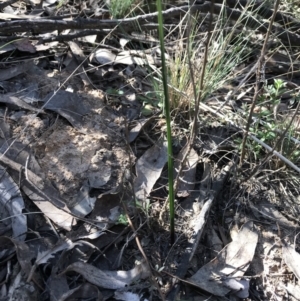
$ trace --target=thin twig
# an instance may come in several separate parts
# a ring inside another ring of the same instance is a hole
[[[267,49],[267,45],[269,38],[271,34],[271,30],[275,19],[276,13],[278,9],[279,4],[280,0],[277,0],[275,4],[275,5],[272,17],[270,21],[268,29],[261,52],[258,62],[256,76],[255,94],[254,95],[253,100],[248,117],[246,128],[243,138],[241,150],[240,165],[241,167],[242,165],[244,160],[245,154],[245,149],[246,141],[248,136],[249,130],[251,123],[255,106],[259,96],[262,92],[264,87],[265,78],[264,74],[265,62],[265,56]]]
[[[128,213],[127,208],[124,203],[125,202],[122,202],[125,213],[129,224],[134,234],[135,233],[136,233],[135,240],[137,244],[138,248],[142,255],[148,268],[149,272],[151,272],[151,266],[147,257],[140,242],[137,232],[135,229],[135,228]],[[151,280],[152,284],[155,286],[158,291],[162,301],[166,300],[165,299],[164,295],[163,295],[157,282],[152,279],[153,277],[152,275]]]

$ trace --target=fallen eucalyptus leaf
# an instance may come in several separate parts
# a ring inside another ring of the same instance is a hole
[[[190,191],[194,189],[195,183],[195,179],[196,169],[198,161],[198,155],[192,147],[184,163],[181,174],[179,179],[177,196],[182,197],[187,197],[190,193]],[[187,144],[185,147],[183,147],[176,159],[174,166],[175,172],[175,176],[177,176],[181,163],[185,156],[187,151],[188,151],[189,147]]]
[[[119,289],[129,285],[133,282],[142,279],[149,278],[150,272],[146,264],[142,263],[138,265],[134,268],[128,271],[103,271],[89,264],[81,262],[75,262],[67,267],[63,273],[67,272],[72,271],[76,272],[82,275],[86,280],[95,285],[103,288],[110,289]]]
[[[207,291],[216,296],[224,296],[229,293],[232,289],[223,285],[227,275],[230,278],[234,278],[237,280],[242,277],[247,270],[254,255],[258,239],[258,235],[253,228],[253,222],[250,221],[245,223],[235,239],[230,243],[211,261],[202,267],[191,278],[187,279],[196,286]]]
[[[297,252],[296,252],[294,248],[289,245],[283,240],[282,243],[282,248],[283,258],[285,262],[289,268],[300,281],[300,254]]]
[[[99,64],[103,65],[107,64],[111,64],[110,65],[114,63],[116,58],[116,55],[111,52],[110,50],[106,49],[98,49],[95,53],[95,58]]]
[[[24,241],[26,237],[27,227],[27,220],[26,215],[22,214],[22,210],[24,209],[24,202],[20,190],[16,184],[7,172],[6,169],[0,166],[0,204],[1,220],[7,225],[11,225],[13,233],[14,239]]]
[[[137,199],[144,201],[151,191],[154,185],[160,176],[163,168],[167,161],[168,156],[167,153],[167,143],[161,140],[161,141],[154,145],[143,154],[138,160],[136,164],[136,171],[137,177],[134,182],[134,188],[135,194]]]

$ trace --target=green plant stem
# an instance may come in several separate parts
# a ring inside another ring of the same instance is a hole
[[[174,196],[173,173],[173,159],[172,146],[171,123],[170,110],[168,89],[167,74],[166,62],[165,58],[164,39],[163,26],[162,9],[161,0],[157,0],[158,22],[159,26],[158,26],[160,45],[161,52],[162,70],[163,79],[164,99],[164,105],[167,128],[168,157],[168,177],[169,195],[168,200],[169,198],[170,224],[171,243],[173,246],[175,239],[175,235],[174,212]]]

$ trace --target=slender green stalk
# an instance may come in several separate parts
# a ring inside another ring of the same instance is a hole
[[[167,70],[165,58],[164,39],[163,26],[162,9],[161,0],[157,0],[158,22],[158,26],[160,45],[161,52],[162,70],[163,79],[164,99],[164,105],[165,113],[167,128],[168,155],[168,175],[169,197],[170,225],[171,240],[171,244],[174,244],[175,239],[174,210],[174,196],[173,173],[173,161],[172,146],[171,123],[170,110],[168,89],[167,74]]]

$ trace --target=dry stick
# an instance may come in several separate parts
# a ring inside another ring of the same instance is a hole
[[[74,29],[85,30],[92,29],[105,30],[112,29],[122,25],[122,29],[127,31],[134,30],[136,22],[145,29],[146,27],[151,26],[157,28],[157,24],[150,24],[157,21],[157,13],[151,13],[130,18],[114,20],[101,20],[78,18],[74,20],[41,19],[27,20],[7,21],[0,23],[0,30],[1,34],[11,34],[27,32],[31,32],[35,34],[57,30],[61,31],[67,29]],[[211,2],[207,1],[203,4],[190,7],[189,5],[171,8],[162,12],[164,18],[179,16],[187,12],[187,11],[194,12],[208,13],[211,9]],[[288,45],[300,46],[300,35],[288,31],[279,26],[272,25],[272,31],[277,33],[278,38],[284,43]],[[239,22],[247,27],[261,31],[259,32],[266,33],[271,29],[268,29],[268,24],[259,22],[255,17],[250,15],[245,19]],[[232,9],[229,7],[225,7],[227,15],[231,20],[236,21],[240,19],[242,12],[237,9]],[[219,14],[223,9],[223,4],[214,4],[214,13]]]
[[[264,75],[265,54],[267,49],[267,45],[276,14],[279,4],[280,0],[276,0],[276,1],[272,17],[270,21],[268,29],[261,52],[257,67],[256,78],[255,93],[253,99],[252,106],[251,106],[247,122],[246,128],[243,139],[242,144],[241,151],[240,166],[242,166],[243,160],[244,162],[245,152],[245,147],[248,134],[252,119],[254,109],[259,95],[262,91],[264,87],[265,76]]]

